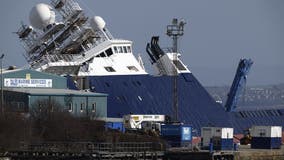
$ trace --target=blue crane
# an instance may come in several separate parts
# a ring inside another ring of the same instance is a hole
[[[241,94],[241,92],[244,88],[246,84],[246,81],[248,73],[253,63],[254,62],[250,59],[241,59],[238,65],[234,79],[229,92],[227,100],[225,106],[226,111],[230,112],[235,110],[236,107]]]

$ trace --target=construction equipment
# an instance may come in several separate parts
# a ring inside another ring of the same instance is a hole
[[[242,145],[246,145],[251,144],[252,137],[250,133],[250,129],[246,129],[248,130],[244,130],[244,135],[240,140],[240,144]]]
[[[226,111],[230,112],[235,110],[234,109],[237,107],[237,104],[241,94],[241,91],[245,88],[247,76],[250,69],[253,63],[254,62],[250,59],[241,59],[238,65],[238,67],[229,93],[228,96],[225,106]]]
[[[160,132],[161,128],[161,124],[165,122],[166,116],[164,115],[125,115],[123,118],[124,128],[125,126],[126,131],[138,131],[136,130],[151,131]]]

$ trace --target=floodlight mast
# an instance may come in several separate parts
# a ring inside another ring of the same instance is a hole
[[[175,18],[172,20],[172,24],[167,26],[167,35],[173,39],[173,48],[172,46],[173,54],[173,93],[173,110],[174,112],[173,119],[176,123],[177,122],[179,121],[178,112],[178,92],[177,87],[178,71],[177,64],[178,44],[178,38],[184,35],[184,26],[186,23],[183,19],[179,22],[177,18]]]
[[[184,32],[184,27],[186,23],[183,19],[178,22],[178,19],[174,18],[172,21],[172,24],[167,26],[167,34],[170,38],[171,36],[173,40],[173,52],[176,53],[178,52],[178,38],[182,36],[183,36]]]

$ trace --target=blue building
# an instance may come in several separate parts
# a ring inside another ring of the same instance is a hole
[[[65,77],[50,74],[28,69],[15,69],[11,70],[7,70],[3,71],[2,79],[3,79],[3,97],[4,101],[5,111],[20,112],[28,112],[33,109],[44,106],[55,107],[59,107],[61,111],[66,111],[71,113],[76,116],[82,117],[85,116],[89,116],[94,118],[98,118],[107,117],[107,94],[97,93],[85,91],[81,91],[71,90],[67,89],[67,81]]]

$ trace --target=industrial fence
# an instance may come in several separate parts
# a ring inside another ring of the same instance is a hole
[[[32,151],[54,152],[70,152],[91,153],[96,153],[100,152],[100,153],[121,152],[133,152],[162,151],[164,150],[164,144],[157,142],[119,142],[115,143],[89,142],[46,142],[42,143],[36,143],[30,144],[22,143],[21,148],[21,150]]]

